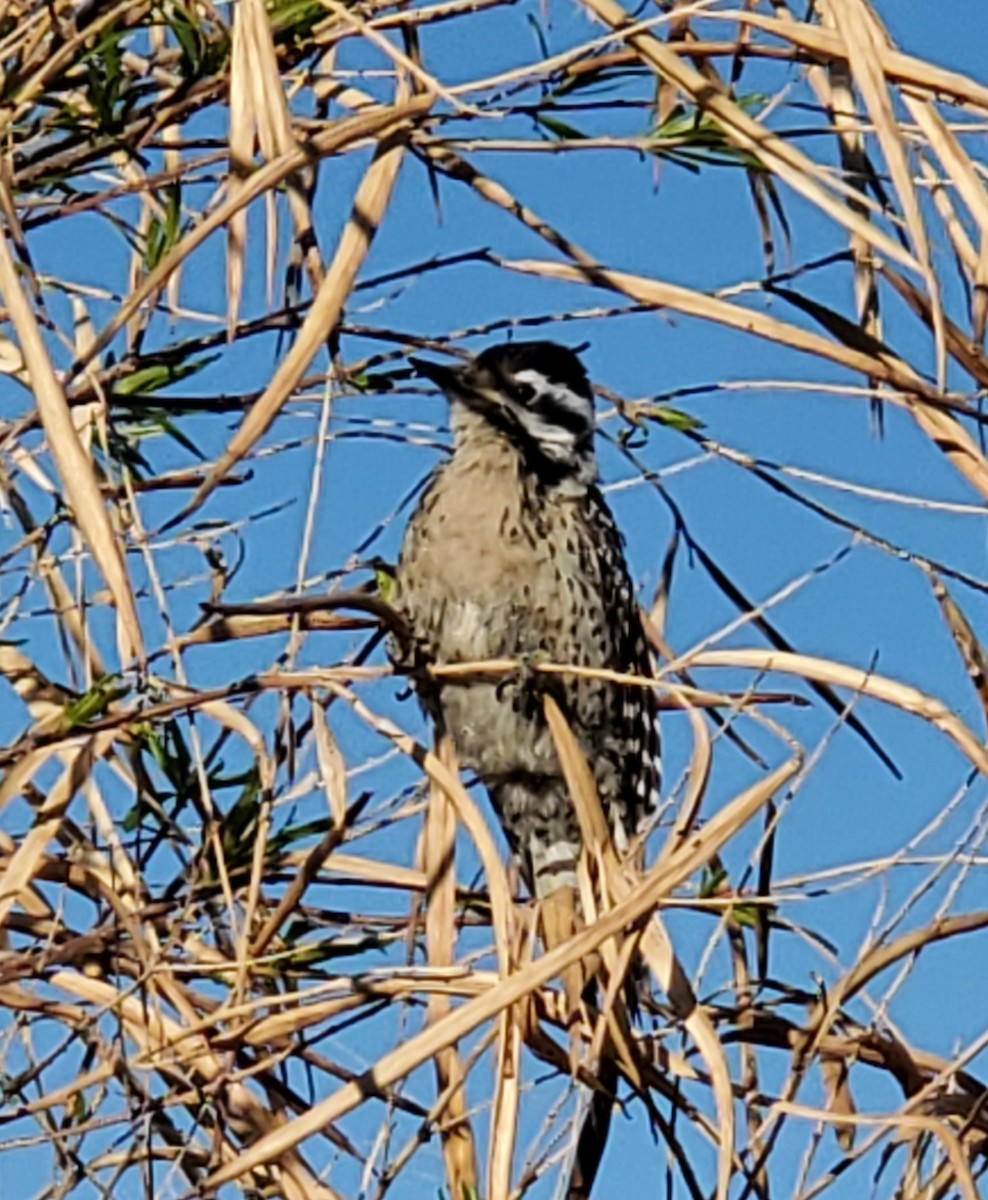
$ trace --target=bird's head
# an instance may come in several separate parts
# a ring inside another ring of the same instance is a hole
[[[528,469],[550,484],[573,490],[586,490],[598,477],[593,444],[594,424],[593,392],[582,363],[572,350],[549,341],[508,342],[490,347],[463,365],[451,367],[415,358],[409,359],[416,371],[443,390],[456,410],[457,406],[482,418],[515,445]]]

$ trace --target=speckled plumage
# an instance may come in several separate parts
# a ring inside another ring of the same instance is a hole
[[[501,657],[559,662],[649,675],[649,660],[619,534],[596,482],[591,391],[577,356],[564,348],[541,342],[496,346],[457,371],[422,363],[418,368],[441,385],[451,398],[454,454],[434,474],[407,529],[398,565],[394,603],[412,629],[420,654],[441,664]],[[447,683],[424,701],[451,735],[461,763],[482,779],[533,892],[541,898],[560,886],[573,886],[580,839],[577,822],[530,675],[506,682]],[[540,677],[538,686],[552,688],[586,754],[619,846],[634,832],[642,815],[654,804],[658,783],[658,734],[654,693],[588,679]]]

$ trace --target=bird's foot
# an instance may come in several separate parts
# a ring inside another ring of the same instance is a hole
[[[518,655],[513,669],[502,676],[495,686],[495,694],[500,701],[510,700],[513,710],[529,717],[534,716],[539,708],[539,697],[546,689],[552,677],[540,667],[551,661],[551,656],[541,649],[531,652]]]

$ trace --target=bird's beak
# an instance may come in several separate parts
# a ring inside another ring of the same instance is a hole
[[[429,380],[446,393],[456,395],[462,393],[463,389],[462,377],[462,368],[451,367],[415,357],[409,357],[408,361],[418,375]]]
[[[461,365],[449,366],[409,356],[409,361],[416,373],[434,383],[446,396],[450,403],[462,405],[489,418],[495,413],[502,413],[505,404],[494,386],[494,381],[485,373],[477,373],[473,360]]]

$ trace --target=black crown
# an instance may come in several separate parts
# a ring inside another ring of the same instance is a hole
[[[592,390],[585,368],[576,353],[567,347],[549,341],[506,342],[487,348],[477,357],[477,366],[498,373],[513,375],[525,370],[536,371],[551,382],[568,387],[574,392],[592,400]]]

